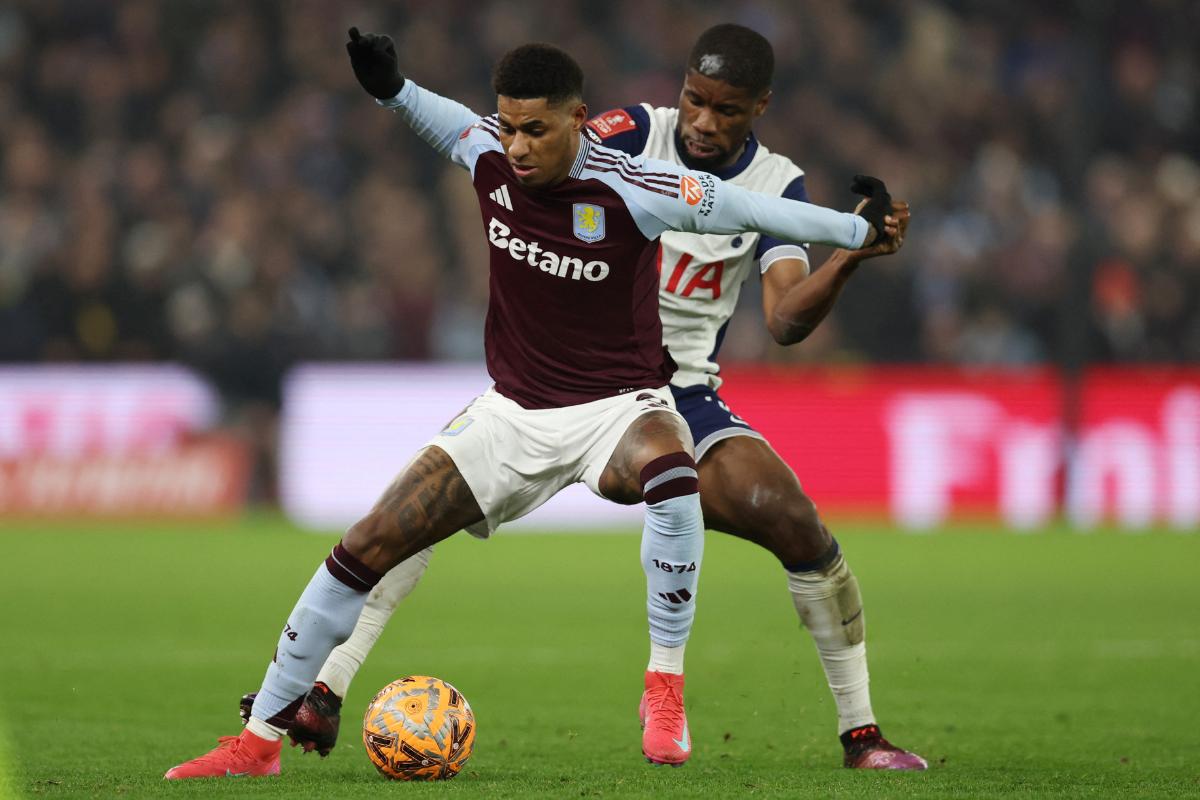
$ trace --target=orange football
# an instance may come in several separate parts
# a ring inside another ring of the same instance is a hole
[[[377,693],[369,704],[364,717],[363,738],[369,758],[383,775],[393,780],[434,780],[451,778],[459,772],[472,753],[476,730],[473,713],[464,696],[450,684],[431,676],[409,676],[390,683]]]

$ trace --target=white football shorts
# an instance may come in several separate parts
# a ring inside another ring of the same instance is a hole
[[[481,394],[425,446],[436,445],[449,455],[464,478],[485,516],[485,520],[466,529],[473,535],[485,539],[502,524],[530,513],[571,483],[584,482],[592,492],[600,496],[598,482],[619,441],[636,418],[651,411],[667,411],[677,415],[669,388],[641,389],[613,397],[567,407],[530,410],[499,394],[493,387]]]

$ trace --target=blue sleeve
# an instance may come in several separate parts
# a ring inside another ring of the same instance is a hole
[[[781,196],[788,199],[804,202],[810,202],[807,193],[804,176],[800,175],[786,186]],[[805,247],[807,243],[796,243],[784,241],[764,234],[760,238],[755,253],[755,259],[760,259],[766,252],[775,247],[790,244],[798,244]]]
[[[637,105],[611,110],[595,116],[587,124],[586,128],[588,137],[598,144],[633,155],[641,154],[648,140],[650,129],[649,112],[642,106]]]
[[[459,103],[424,89],[410,79],[406,79],[403,87],[396,96],[387,100],[377,100],[377,104],[397,112],[418,135],[435,149],[439,154],[473,170],[473,160],[470,164],[459,154],[460,144],[467,137],[469,128],[480,121],[480,116]]]
[[[624,170],[596,172],[597,178],[611,186],[638,211],[631,210],[646,238],[655,239],[667,230],[701,233],[733,234],[754,231],[788,242],[813,242],[853,249],[861,247],[869,231],[869,223],[857,214],[841,212],[788,198],[751,191],[705,172],[691,171],[669,162],[639,156],[630,158]]]

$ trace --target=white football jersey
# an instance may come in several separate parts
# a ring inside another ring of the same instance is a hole
[[[761,235],[755,232],[732,235],[687,233],[669,231],[661,234],[660,269],[660,310],[665,344],[678,367],[671,384],[682,387],[704,384],[716,390],[721,382],[715,354],[727,323],[735,309],[742,285],[758,266],[756,251]],[[726,181],[764,194],[781,195],[789,184],[805,173],[788,158],[773,153],[759,143],[749,164],[735,176],[723,176]],[[682,164],[674,142],[678,109],[643,106],[649,114],[650,128],[643,153],[651,158]],[[762,256],[762,272],[778,257],[808,258],[804,248],[790,245],[773,248]]]

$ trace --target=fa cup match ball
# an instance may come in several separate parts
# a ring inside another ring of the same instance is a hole
[[[459,772],[472,753],[476,730],[473,713],[464,696],[450,684],[430,676],[409,676],[390,683],[377,693],[369,704],[364,717],[363,740],[369,757],[381,774],[393,780],[434,780],[451,778]]]

